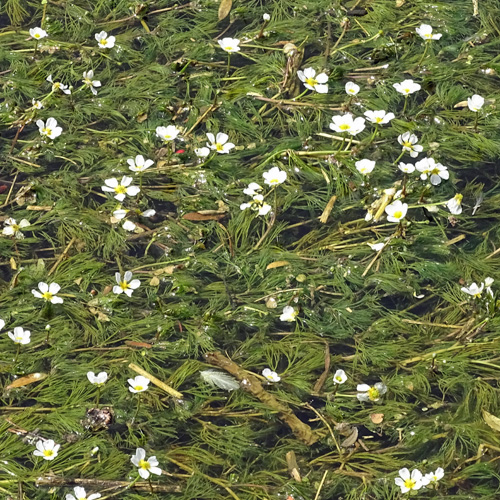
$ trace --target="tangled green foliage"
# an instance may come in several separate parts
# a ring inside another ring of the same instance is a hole
[[[414,498],[497,499],[500,494],[500,429],[484,415],[500,415],[500,322],[494,298],[472,299],[459,289],[490,276],[500,282],[499,226],[500,86],[500,6],[497,0],[301,0],[234,0],[229,15],[220,21],[218,0],[134,2],[129,0],[7,0],[0,3],[0,221],[28,219],[24,240],[0,236],[0,317],[7,323],[0,335],[0,493],[3,498],[27,499],[64,498],[78,479],[87,479],[86,490],[127,499],[149,498],[262,500],[271,498],[338,499],[394,499],[402,497],[394,479],[402,466],[428,472],[442,466],[446,474],[435,489],[419,489]],[[393,163],[402,152],[396,137],[407,130],[417,134],[425,152],[450,169],[450,179],[432,187],[417,179],[407,197],[410,208],[402,226],[387,221],[365,222],[366,208],[404,177]],[[280,374],[281,382],[264,386],[318,436],[312,445],[304,443],[270,406],[243,389],[229,392],[206,385],[198,373],[209,368],[204,354],[219,350],[240,367],[258,375],[267,366]],[[129,209],[156,209],[153,219],[134,219],[143,233],[129,233],[110,217],[118,202],[100,189],[105,179],[130,174],[126,160],[140,154],[156,163],[142,175],[142,194],[126,202]],[[349,111],[360,117],[366,109],[394,111],[396,118],[373,138],[370,125],[347,146],[327,127],[333,115]],[[268,197],[274,212],[262,218],[238,206],[249,199],[241,191],[273,165],[287,171],[287,180]],[[129,458],[138,446],[157,457],[165,474],[140,489],[126,487],[138,475]],[[86,411],[96,405],[97,389],[86,380],[87,371],[107,371],[110,377],[100,392],[99,405],[111,408],[114,419],[107,429],[88,426]],[[132,362],[182,393],[183,399],[173,398],[153,384],[141,397],[127,391]],[[207,132],[225,132],[237,148],[203,162],[193,151],[205,145]],[[305,94],[295,71],[310,66],[329,75],[329,94]],[[39,281],[60,283],[64,304],[48,307],[31,293]],[[115,273],[131,270],[142,283],[130,298],[112,293]],[[389,391],[376,403],[360,403],[356,397],[356,384],[385,382]],[[62,445],[53,462],[33,457],[37,435]],[[64,132],[53,141],[41,139],[35,120],[54,117]],[[285,89],[286,43],[292,43],[302,58]],[[182,130],[174,148],[155,137],[155,128],[174,124]],[[18,325],[32,331],[32,342],[17,349],[6,333]],[[406,100],[392,86],[410,77],[423,87]],[[427,45],[414,31],[424,21],[444,37]],[[216,41],[226,36],[241,39],[241,51],[228,57]],[[487,99],[479,116],[458,104],[476,93]],[[102,84],[96,97],[81,82],[83,72],[91,69]],[[378,161],[368,180],[359,174],[353,164],[362,157]],[[457,193],[463,194],[463,214],[452,216],[443,204]],[[113,49],[99,49],[93,35],[103,30],[117,38]],[[296,322],[282,323],[278,317],[287,304],[300,310]],[[16,379],[34,373],[44,374],[40,381],[9,389]],[[51,91],[49,76],[72,87],[71,95]],[[295,452],[301,481],[289,473],[288,452]],[[352,99],[343,91],[346,81],[357,82],[362,90]],[[345,369],[348,381],[336,388],[331,377],[336,369]],[[41,25],[49,35],[36,43],[27,31]],[[390,238],[382,252],[375,252],[366,244]],[[43,100],[43,110],[31,110],[32,99]],[[323,384],[317,385],[326,365],[330,369]]]

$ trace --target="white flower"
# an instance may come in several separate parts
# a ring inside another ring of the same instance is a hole
[[[156,134],[157,136],[165,141],[175,140],[178,135],[181,132],[178,128],[173,125],[166,126],[168,127],[160,126],[156,127]]]
[[[133,159],[128,159],[127,162],[129,166],[129,170],[136,172],[143,172],[154,164],[154,161],[149,159],[145,160],[144,156],[140,155],[136,155],[135,160]]]
[[[61,135],[62,131],[62,127],[57,126],[57,120],[51,117],[52,118],[48,118],[47,122],[45,123],[41,120],[37,120],[36,123],[39,129],[39,131],[42,136],[46,136],[51,139],[54,139]]]
[[[133,379],[128,379],[129,387],[129,391],[133,393],[138,393],[146,391],[150,382],[151,381],[147,378],[141,375],[137,376]]]
[[[119,207],[114,211],[113,212],[113,217],[119,220],[123,219],[130,211],[130,210]]]
[[[339,369],[338,371],[337,369],[333,377],[333,382],[336,384],[342,384],[346,382],[347,380],[347,376],[344,370]]]
[[[297,76],[304,84],[307,89],[316,91],[319,93],[328,93],[328,85],[326,84],[328,81],[328,77],[325,73],[321,73],[317,75],[315,70],[310,67],[303,70],[297,71]]]
[[[109,36],[109,38],[107,34],[104,30],[99,33],[95,33],[95,38],[98,43],[99,48],[110,48],[114,47],[115,43],[115,37],[113,36]]]
[[[484,285],[487,287],[489,287],[493,284],[494,280],[494,279],[490,277],[486,277],[484,281]]]
[[[367,175],[372,172],[375,166],[376,162],[368,159],[363,159],[355,162],[356,169],[363,175]]]
[[[46,79],[46,81],[48,81],[53,84],[52,85],[52,90],[54,91],[59,90],[68,95],[71,94],[71,90],[67,87],[69,86],[59,82],[53,82],[52,77],[52,75],[49,75]]]
[[[108,374],[105,372],[101,372],[97,375],[95,375],[95,373],[91,371],[90,371],[88,372],[87,373],[87,377],[90,383],[95,385],[102,386],[106,382],[108,378]]]
[[[148,209],[140,213],[141,216],[148,218],[153,217],[156,213],[157,212],[153,209]]]
[[[105,185],[100,188],[106,192],[112,192],[116,193],[114,198],[121,202],[124,200],[126,195],[131,196],[136,196],[140,191],[139,187],[130,185],[132,181],[132,177],[123,176],[120,182],[115,178],[106,179],[104,182]]]
[[[382,242],[376,243],[371,243],[367,242],[367,244],[372,250],[377,252],[384,248],[386,244],[387,243]]]
[[[40,456],[47,460],[53,460],[57,456],[60,445],[55,443],[52,439],[47,440],[41,440],[37,441],[36,446],[36,450],[32,453],[36,456]]]
[[[345,86],[345,92],[349,95],[357,95],[360,89],[360,88],[356,83],[352,82],[347,82]]]
[[[260,191],[262,191],[262,187],[258,184],[254,182],[253,182],[249,184],[248,187],[243,190],[243,193],[247,195],[252,196],[256,194]]]
[[[399,169],[403,172],[409,174],[414,172],[415,171],[415,167],[413,164],[400,162],[398,166]]]
[[[377,110],[375,111],[366,111],[364,114],[370,122],[383,125],[389,123],[395,117],[394,113],[390,112],[388,113],[384,110]]]
[[[0,330],[4,328],[5,325],[5,321],[2,319],[0,319]]]
[[[26,330],[25,330],[21,327],[15,327],[13,332],[8,332],[8,335],[15,343],[20,344],[28,344],[30,341],[30,331]]]
[[[402,468],[399,472],[399,477],[395,479],[395,484],[401,488],[401,493],[406,493],[413,490],[418,490],[424,486],[422,479],[422,473],[418,469],[414,469],[411,473],[407,468]]]
[[[422,39],[427,40],[439,40],[442,36],[442,34],[433,34],[433,28],[429,25],[425,24],[421,24],[421,26],[415,30],[416,32]]]
[[[66,494],[66,500],[93,500],[97,499],[101,497],[101,493],[94,493],[87,496],[86,491],[83,487],[78,486],[74,488],[74,495],[72,494]]]
[[[120,294],[125,293],[129,297],[131,297],[134,290],[140,286],[140,280],[136,279],[132,280],[132,272],[127,270],[124,274],[123,281],[120,273],[115,273],[115,278],[118,285],[113,286],[113,292],[116,294]]]
[[[435,472],[430,472],[432,473],[425,474],[424,479],[426,483],[427,484],[436,483],[444,477],[444,469],[440,467],[438,468],[437,468]]]
[[[279,167],[273,167],[268,171],[263,173],[264,183],[270,186],[276,186],[286,181],[287,177],[286,172],[279,169]]]
[[[279,375],[275,372],[268,368],[265,368],[262,372],[262,374],[268,381],[273,382],[279,382],[281,379]]]
[[[266,13],[264,14],[263,15],[263,20],[267,22],[271,19],[270,14]]]
[[[31,28],[29,31],[30,36],[35,39],[41,39],[48,36],[48,34],[46,31],[39,27],[34,27],[36,28]]]
[[[469,97],[467,101],[469,109],[474,112],[477,112],[481,110],[484,104],[485,99],[481,96],[476,94],[471,97]]]
[[[230,153],[228,152],[236,146],[232,143],[227,142],[229,138],[227,134],[219,132],[215,138],[213,133],[206,133],[207,137],[210,142],[205,143],[209,148],[218,152],[222,154]]]
[[[436,163],[433,158],[426,158],[419,161],[415,164],[415,168],[421,173],[420,177],[423,181],[429,178],[432,185],[439,185],[443,179],[449,179],[449,173],[446,167],[439,163]]]
[[[484,289],[484,283],[481,283],[479,287],[474,281],[469,287],[463,287],[462,286],[461,291],[475,298],[480,298]]]
[[[347,132],[351,135],[356,135],[362,131],[365,127],[365,119],[361,117],[353,118],[352,114],[348,113],[342,115],[336,115],[332,117],[332,123],[329,124],[330,129],[334,130],[336,132],[340,133]]]
[[[40,101],[33,98],[32,101],[32,108],[35,109],[42,109],[43,107],[43,103]]]
[[[272,207],[268,204],[264,202],[264,198],[262,194],[255,194],[250,202],[240,204],[240,209],[243,210],[249,208],[255,211],[258,211],[258,215],[261,216],[267,215],[271,211]]]
[[[38,287],[39,291],[33,289],[32,292],[33,295],[38,298],[42,298],[49,302],[53,304],[58,304],[63,303],[63,299],[56,295],[59,291],[61,287],[56,283],[52,283],[49,285],[43,282],[39,282]]]
[[[221,48],[227,52],[230,53],[241,51],[239,45],[240,41],[241,40],[233,38],[227,37],[221,40],[217,40]]]
[[[399,199],[386,207],[385,211],[387,215],[387,220],[391,222],[399,222],[405,218],[407,212],[408,206],[406,203],[402,203]]]
[[[457,193],[456,195],[447,202],[447,208],[449,209],[450,213],[454,215],[458,215],[462,213],[462,207],[461,203],[463,198],[462,194]]]
[[[86,72],[83,72],[83,78],[82,82],[90,88],[91,92],[95,95],[97,95],[97,91],[96,89],[97,87],[101,87],[101,82],[97,80],[93,80],[94,74],[93,70],[90,70]]]
[[[298,314],[298,312],[294,307],[290,306],[285,306],[281,315],[280,316],[280,320],[283,321],[287,322],[291,322],[295,321]]]
[[[135,223],[129,220],[127,220],[123,222],[122,226],[124,230],[131,232],[135,230],[137,226],[136,225]]]
[[[25,228],[30,226],[30,222],[25,219],[23,219],[17,224],[16,220],[12,218],[7,218],[4,222],[5,227],[3,229],[2,234],[9,236],[13,236],[17,239],[24,239],[24,236],[21,230]]]
[[[158,466],[159,463],[155,456],[150,457],[147,461],[145,460],[146,454],[145,450],[142,448],[137,448],[135,455],[131,456],[131,461],[138,469],[139,475],[144,479],[148,479],[151,474],[162,475],[162,470]]]
[[[195,148],[194,152],[199,158],[203,158],[207,157],[210,153],[210,149],[207,147],[202,147],[200,148]]]
[[[403,146],[403,150],[408,151],[412,158],[416,158],[419,153],[423,151],[423,146],[416,144],[418,143],[418,139],[416,135],[409,132],[406,132],[398,136],[398,142]]]
[[[370,401],[375,402],[379,400],[381,396],[387,392],[387,388],[384,383],[378,382],[374,386],[370,386],[367,384],[361,384],[357,385],[357,389],[358,393],[357,395],[357,399],[362,402]]]
[[[392,86],[400,93],[406,96],[415,92],[416,92],[421,89],[421,86],[410,79],[407,79],[400,83],[396,83]]]

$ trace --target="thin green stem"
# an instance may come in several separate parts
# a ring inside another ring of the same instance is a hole
[[[294,98],[295,101],[299,100],[301,98],[307,93],[309,89],[305,89],[300,95]]]
[[[100,398],[101,386],[99,385],[98,384],[97,389],[97,390],[96,400],[95,405],[97,409],[99,406]]]
[[[405,115],[408,99],[408,96],[405,96],[404,106],[403,109],[402,114]]]
[[[141,397],[139,394],[138,397],[137,408],[134,416],[132,420],[132,424],[134,422],[138,415],[140,409]]]
[[[399,161],[403,156],[405,152],[404,148],[401,153],[398,157],[393,163],[393,165],[397,165],[397,164]]]
[[[373,143],[378,132],[379,126],[380,125],[376,124],[374,130],[374,131],[370,139],[369,144],[369,145]]]
[[[427,53],[427,50],[430,42],[428,40],[425,44],[425,46],[424,51],[420,60],[418,64],[419,67],[422,63]]]

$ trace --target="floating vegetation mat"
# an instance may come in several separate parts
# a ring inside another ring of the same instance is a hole
[[[0,489],[2,499],[105,499],[362,500],[413,498],[500,499],[500,322],[499,318],[500,244],[500,115],[496,107],[500,94],[500,5],[498,0],[227,0],[161,1],[7,0],[0,5]]]

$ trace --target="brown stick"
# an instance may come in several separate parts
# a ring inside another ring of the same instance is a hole
[[[218,351],[205,354],[206,361],[211,364],[226,371],[242,382],[241,387],[258,399],[268,407],[278,412],[278,417],[288,425],[297,438],[309,445],[317,441],[320,436],[315,435],[310,427],[299,419],[287,405],[280,402],[271,394],[264,390],[258,378],[252,375]]]
[[[140,367],[133,363],[129,363],[129,368],[143,376],[149,379],[153,384],[162,389],[170,395],[178,399],[183,399],[183,395],[168,385],[152,375],[144,370]]]
[[[52,275],[59,265],[63,259],[64,258],[66,257],[69,250],[76,240],[76,239],[77,238],[73,237],[68,244],[62,253],[49,271],[48,276]]]
[[[330,352],[329,348],[328,343],[325,342],[325,367],[323,372],[315,384],[313,388],[313,394],[318,394],[320,393],[327,378],[329,373],[330,367]]]
[[[75,478],[68,478],[56,476],[41,476],[36,481],[36,486],[54,486],[77,485],[87,487],[95,487],[102,490],[106,489],[123,488],[129,486],[131,482],[123,481],[101,480],[97,479]],[[173,492],[178,493],[182,492],[182,487],[179,485],[159,485],[151,484],[148,482],[138,482],[132,485],[131,489],[143,491],[151,491],[151,487],[156,492]]]

